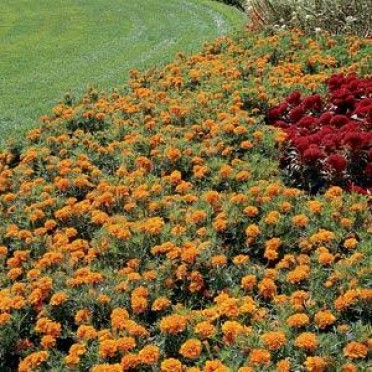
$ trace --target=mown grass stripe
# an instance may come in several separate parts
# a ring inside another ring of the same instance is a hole
[[[68,90],[79,96],[91,85],[106,89],[124,84],[130,69],[135,68],[143,69],[169,61],[178,51],[193,52],[199,49],[204,41],[210,40],[243,25],[245,20],[244,15],[235,9],[209,0],[170,0],[166,2],[155,0],[132,1],[114,0],[109,2],[102,0],[66,0],[51,4],[49,0],[3,0],[0,18],[0,89],[0,147],[4,145],[8,140],[22,136],[26,130],[36,125],[39,116],[49,112],[52,107]]]

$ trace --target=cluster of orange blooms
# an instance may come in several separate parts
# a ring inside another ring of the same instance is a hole
[[[333,186],[323,195],[312,196],[283,184],[278,173],[278,149],[286,137],[261,122],[264,109],[277,101],[286,90],[295,86],[305,90],[321,89],[324,80],[334,72],[363,71],[371,42],[361,39],[350,64],[339,67],[357,39],[341,37],[333,44],[324,36],[315,41],[297,32],[282,32],[273,36],[241,34],[234,39],[225,37],[205,46],[203,53],[187,58],[182,54],[164,69],[143,74],[134,70],[126,91],[99,95],[90,91],[77,106],[57,105],[52,116],[42,118],[43,126],[30,132],[25,147],[2,152],[0,158],[0,370],[37,371],[58,370],[195,372],[304,371],[315,372],[338,370],[349,372],[367,369],[372,346],[368,333],[372,290],[367,287],[370,276],[371,224],[368,196],[347,193]]]

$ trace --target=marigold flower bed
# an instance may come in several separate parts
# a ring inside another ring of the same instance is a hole
[[[28,134],[26,145],[12,148],[0,155],[0,367],[1,371],[186,371],[350,371],[367,370],[372,344],[368,334],[372,294],[370,287],[371,221],[368,196],[331,186],[323,194],[311,195],[300,189],[286,186],[280,177],[279,156],[287,137],[264,121],[269,108],[280,103],[288,92],[298,89],[305,95],[313,91],[324,95],[326,80],[333,74],[354,72],[363,78],[371,51],[371,41],[354,38],[331,39],[320,35],[316,41],[294,32],[281,32],[276,35],[242,34],[233,38],[222,38],[206,46],[201,54],[189,57],[179,54],[176,60],[163,69],[145,72],[132,71],[130,84],[122,91],[99,94],[91,90],[77,105],[62,104],[55,107],[53,115],[42,117],[43,125]]]

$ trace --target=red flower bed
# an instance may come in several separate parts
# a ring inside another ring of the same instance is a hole
[[[331,185],[337,185],[349,190],[364,193],[371,193],[372,187],[372,78],[358,78],[354,73],[348,76],[338,75],[332,76],[327,82],[329,94],[325,100],[318,93],[307,97],[302,97],[300,92],[294,91],[279,105],[269,110],[268,117],[268,123],[281,128],[287,133],[288,138],[280,160],[281,166],[288,181],[295,186],[304,188],[313,193]]]

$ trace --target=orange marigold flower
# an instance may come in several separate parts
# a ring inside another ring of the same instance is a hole
[[[205,211],[201,210],[196,210],[190,217],[191,221],[197,224],[204,221],[207,217],[207,213]]]
[[[277,288],[274,281],[273,280],[268,278],[264,278],[258,285],[258,287],[260,295],[264,298],[271,299],[275,296],[277,289]]]
[[[276,372],[290,372],[291,364],[289,359],[287,358],[285,359],[283,359],[277,362],[276,367]]]
[[[281,212],[284,213],[285,213],[289,212],[292,208],[293,207],[291,203],[287,202],[282,202],[279,207]]]
[[[275,351],[279,349],[285,345],[287,340],[286,341],[286,337],[284,333],[279,331],[274,331],[272,332],[268,332],[261,336],[261,338],[263,342],[267,349],[271,351]]]
[[[111,340],[107,339],[109,340],[104,340],[100,341],[99,348],[99,356],[102,358],[110,358],[114,356],[118,350],[117,348],[117,344],[115,340]]]
[[[68,355],[64,358],[65,364],[69,367],[73,367],[79,364],[80,362],[80,357],[76,355],[72,354],[74,355]]]
[[[256,284],[257,280],[256,281],[256,276],[252,274],[244,276],[241,280],[241,286],[244,290],[249,291],[253,289],[253,288]]]
[[[134,338],[129,336],[127,337],[122,337],[116,340],[117,348],[120,351],[129,351],[135,348],[136,346],[136,342]]]
[[[197,335],[199,337],[203,340],[211,337],[216,333],[216,329],[214,325],[207,321],[203,321],[199,323],[194,327],[194,331]]]
[[[344,295],[339,296],[334,302],[335,309],[338,311],[343,311],[358,301],[359,295],[357,291],[352,289],[347,291],[343,294]]]
[[[241,170],[243,171],[238,172],[235,177],[236,181],[241,182],[247,181],[250,177],[251,175],[249,171]]]
[[[46,361],[49,355],[47,351],[41,351],[37,352],[34,352],[29,355],[19,363],[18,370],[20,372],[28,372],[38,367],[44,362]]]
[[[316,214],[320,213],[322,211],[323,205],[321,202],[314,200],[311,200],[310,202],[309,200],[307,204],[309,209],[312,213]]]
[[[279,249],[282,243],[280,239],[281,238],[271,238],[265,242],[265,247],[266,249],[277,250]]]
[[[5,257],[6,256],[8,252],[8,248],[5,246],[0,246],[0,258],[3,257]]]
[[[271,359],[271,355],[270,352],[264,349],[253,349],[250,354],[249,357],[249,361],[254,365],[266,365],[270,364]]]
[[[217,360],[207,360],[205,364],[204,371],[202,372],[230,372],[230,369],[224,365],[221,361]]]
[[[76,333],[78,338],[84,340],[92,340],[96,338],[97,338],[97,332],[94,327],[85,325],[80,325]]]
[[[254,372],[254,369],[251,367],[246,366],[244,367],[240,367],[237,372]]]
[[[331,265],[335,260],[335,256],[332,254],[326,249],[323,251],[317,251],[319,255],[318,256],[318,262],[322,265]]]
[[[165,225],[164,221],[162,218],[158,217],[152,217],[154,218],[150,218],[145,222],[147,223],[143,226],[145,231],[150,234],[152,235],[156,235],[160,234],[163,229]]]
[[[347,249],[355,249],[358,243],[357,239],[353,238],[349,238],[345,240],[343,244],[343,247]]]
[[[121,365],[123,369],[124,372],[129,371],[136,368],[141,362],[141,361],[138,355],[133,353],[129,353],[125,355],[124,355],[122,359],[121,360]]]
[[[34,328],[36,332],[41,333],[55,337],[57,337],[60,335],[62,328],[61,324],[57,322],[55,322],[45,317],[43,317],[38,319],[36,323]]]
[[[335,238],[335,236],[333,232],[324,229],[320,229],[319,231],[311,236],[310,237],[310,243],[314,244],[323,243],[328,243],[334,240]]]
[[[8,279],[12,280],[13,281],[20,277],[23,273],[23,269],[21,268],[12,268],[8,271],[7,275]]]
[[[227,178],[232,174],[233,170],[234,169],[230,166],[226,164],[220,168],[219,173],[222,179],[226,179]]]
[[[329,199],[334,199],[336,197],[342,196],[343,192],[342,188],[337,186],[332,186],[334,187],[331,187],[326,191],[325,196]]]
[[[160,328],[161,332],[166,333],[168,333],[174,335],[180,333],[185,330],[187,323],[187,317],[184,315],[173,314],[163,318],[162,319],[160,323]]]
[[[365,344],[354,341],[353,341],[349,343],[344,347],[343,352],[344,356],[349,358],[352,359],[364,358],[367,356],[368,350],[367,346]]]
[[[225,255],[221,254],[221,255],[212,256],[211,261],[212,266],[218,267],[222,267],[226,266],[227,262],[227,257]]]
[[[46,335],[41,338],[40,344],[44,349],[48,349],[54,347],[56,344],[56,338],[52,336],[48,335]]]
[[[113,310],[110,317],[111,319],[111,324],[113,328],[113,329],[117,329],[119,330],[124,329],[125,325],[125,321],[129,319],[129,314],[127,310],[123,308],[117,308]]]
[[[97,365],[92,368],[91,372],[122,372],[123,369],[122,369],[121,365],[117,363],[113,364],[109,364],[105,363],[107,364],[101,364]]]
[[[280,213],[277,211],[271,211],[265,216],[264,221],[265,223],[270,225],[274,225],[278,222],[280,217]]]
[[[228,317],[235,317],[239,315],[239,308],[238,299],[234,298],[227,298],[219,303],[219,310],[221,314],[223,314]]]
[[[112,335],[110,330],[108,329],[101,329],[101,330],[97,332],[98,338],[99,341],[108,340],[112,339]]]
[[[147,365],[154,365],[152,364],[158,363],[157,362],[159,358],[160,350],[157,346],[153,345],[146,345],[139,353],[138,355],[141,363]]]
[[[252,224],[248,226],[245,231],[247,237],[250,237],[255,238],[260,234],[260,230],[258,226],[254,224]]]
[[[169,307],[171,304],[170,300],[165,297],[160,297],[156,299],[155,300],[152,305],[151,310],[154,311],[161,311]]]
[[[309,218],[305,215],[301,214],[299,215],[297,215],[292,218],[292,222],[294,226],[298,227],[303,228],[307,226],[309,222]]]
[[[227,321],[225,322],[224,322],[221,328],[224,336],[224,341],[228,344],[233,344],[238,336],[243,334],[244,333],[244,329],[243,325],[236,321]]]
[[[178,360],[174,358],[169,358],[167,359],[166,359],[161,363],[160,370],[162,372],[182,372],[182,363]]]
[[[68,295],[63,292],[58,292],[53,295],[50,300],[50,305],[54,306],[58,306],[65,302],[67,300],[68,296]]]
[[[201,353],[202,349],[202,343],[197,339],[190,339],[183,343],[180,348],[179,353],[184,357],[190,359],[195,359],[199,357]]]
[[[302,332],[295,340],[294,345],[299,348],[310,352],[316,350],[318,345],[318,342],[315,334],[310,332]]]
[[[307,357],[305,362],[304,364],[307,372],[322,372],[326,370],[327,364],[323,357],[315,356],[314,357],[310,356],[311,357]]]
[[[220,196],[218,192],[213,190],[211,190],[204,193],[203,197],[208,203],[213,204],[217,203],[220,199]]]
[[[215,221],[213,221],[212,225],[216,231],[220,231],[218,232],[225,231],[227,229],[228,225],[228,221],[226,219],[222,218],[216,218]]]
[[[239,266],[243,265],[249,261],[249,257],[250,256],[241,254],[234,257],[233,260],[232,259],[234,265]]]
[[[97,297],[97,301],[102,304],[108,304],[111,300],[111,298],[107,295],[101,294]]]
[[[270,261],[275,261],[279,256],[278,252],[276,250],[270,249],[265,249],[264,254],[264,258],[265,258]]]
[[[142,296],[133,296],[132,294],[131,299],[131,307],[133,311],[134,314],[140,314],[144,312],[145,312],[148,307],[148,299]]]
[[[249,217],[252,217],[250,218],[257,216],[259,213],[259,211],[257,207],[253,206],[247,206],[243,211],[243,213]]]
[[[320,329],[324,329],[331,325],[336,321],[336,317],[328,310],[323,310],[325,311],[318,311],[315,315],[314,319],[315,323]]]
[[[1,313],[0,316],[0,326],[4,325],[10,321],[11,319],[11,315],[8,313]]]
[[[341,368],[342,372],[358,372],[358,368],[353,364],[349,363],[347,363],[341,366]]]
[[[105,116],[106,116],[105,113],[101,112],[100,112],[95,115],[95,116],[97,120],[104,120]]]
[[[175,170],[170,174],[169,178],[172,184],[175,185],[176,185],[181,182],[182,178],[182,173],[180,171],[176,170]]]
[[[286,278],[289,283],[294,284],[298,283],[305,280],[309,278],[310,274],[310,267],[306,265],[299,265],[293,270],[288,273]]]
[[[287,318],[287,324],[292,327],[302,327],[309,324],[310,323],[310,319],[309,318],[306,314],[302,313],[298,313],[300,314],[295,314]]]
[[[182,154],[180,150],[179,149],[170,147],[165,152],[166,157],[172,162],[176,162],[178,160],[182,157]]]
[[[74,318],[76,324],[80,324],[87,323],[89,320],[91,315],[89,311],[90,310],[84,309],[77,311]]]

